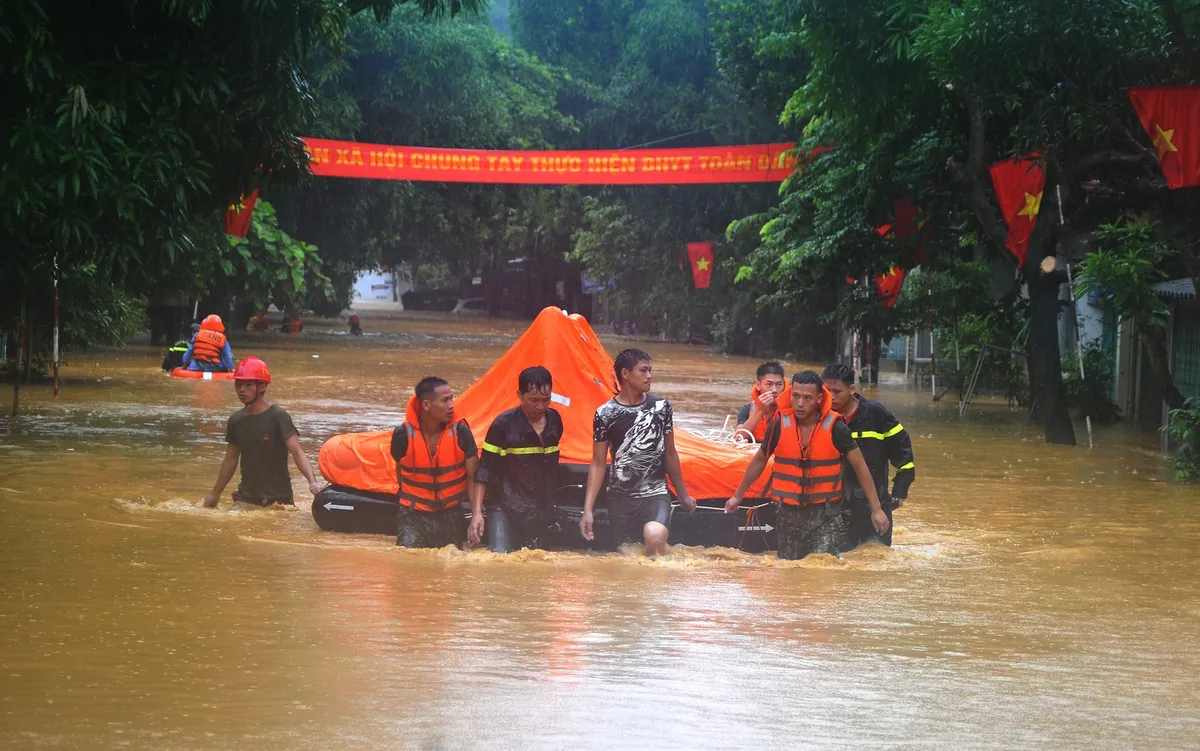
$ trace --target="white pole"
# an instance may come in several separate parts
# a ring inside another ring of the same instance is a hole
[[[1085,379],[1081,331],[1078,314],[1077,303],[1073,282],[1073,276],[1069,262],[1064,258],[1068,279],[1068,284],[1072,306],[1074,326],[1076,335],[1077,357],[1081,381],[1081,394],[1083,389],[1083,383]],[[1088,434],[1089,448],[1094,448],[1093,433],[1090,415],[1084,415]],[[1059,183],[1056,187],[1056,194],[1060,221],[1060,225],[1064,224],[1061,194],[1061,187]]]
[[[58,286],[58,272],[57,255],[55,253],[53,263],[54,274],[53,285],[53,312],[54,316],[52,364],[53,374],[53,394],[56,398],[59,393],[59,346],[60,320]]]

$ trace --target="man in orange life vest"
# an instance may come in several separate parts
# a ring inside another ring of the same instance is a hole
[[[232,350],[225,335],[223,323],[219,316],[212,314],[204,319],[183,356],[183,361],[189,371],[228,372],[234,369]]]
[[[474,480],[478,465],[478,449],[466,420],[454,420],[453,393],[445,380],[431,376],[420,381],[408,403],[406,421],[394,430],[391,441],[391,454],[396,463],[399,484],[397,522],[397,545],[410,548],[435,548],[460,544],[466,539],[467,519],[460,504],[470,498],[476,508],[482,503],[485,487]]]
[[[865,492],[871,511],[871,523],[880,535],[888,530],[889,522],[881,507],[869,469],[847,426],[831,408],[832,397],[824,387],[822,377],[813,371],[804,371],[793,376],[791,387],[791,410],[779,409],[768,428],[765,439],[752,459],[736,492],[726,503],[726,513],[736,512],[745,493],[765,468],[769,457],[774,455],[775,463],[769,491],[776,502],[777,554],[782,559],[799,559],[813,553],[838,554],[849,548],[842,508],[843,495],[842,464],[844,460],[854,472]]]
[[[223,490],[232,478],[240,459],[242,475],[238,490],[233,495],[234,501],[263,506],[279,503],[293,505],[293,495],[287,464],[289,453],[315,496],[320,490],[312,468],[299,443],[298,433],[288,413],[279,407],[268,403],[265,394],[272,377],[265,362],[255,357],[247,357],[239,364],[235,374],[235,392],[244,407],[229,418],[226,434],[227,450],[213,490],[203,501],[204,507],[215,508]]]
[[[761,443],[765,436],[767,426],[775,413],[777,400],[784,396],[785,386],[785,373],[782,365],[776,361],[769,361],[760,365],[756,372],[756,383],[751,392],[751,402],[745,405],[738,414],[735,432],[743,430],[753,435],[756,442]],[[786,397],[782,403],[788,403]]]

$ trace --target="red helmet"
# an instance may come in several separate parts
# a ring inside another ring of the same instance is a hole
[[[200,323],[200,328],[206,330],[213,330],[224,333],[224,328],[222,320],[217,314],[210,314]]]
[[[235,380],[252,380],[267,383],[271,383],[271,377],[269,369],[266,363],[260,359],[255,357],[246,357],[240,361],[235,370],[234,375]]]

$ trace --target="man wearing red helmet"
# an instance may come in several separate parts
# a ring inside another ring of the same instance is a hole
[[[267,507],[275,503],[294,504],[287,459],[289,453],[315,496],[320,490],[310,463],[300,446],[297,431],[290,416],[281,408],[267,402],[265,393],[271,378],[267,364],[260,359],[249,356],[240,362],[235,372],[235,392],[244,406],[229,418],[226,435],[227,449],[214,489],[203,501],[204,507],[215,508],[222,492],[241,463],[241,482],[233,497],[235,501]]]

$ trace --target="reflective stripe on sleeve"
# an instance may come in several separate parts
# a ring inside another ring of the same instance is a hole
[[[907,470],[915,470],[915,466],[914,462],[909,462],[899,468],[900,471]]]
[[[852,432],[852,437],[856,439],[863,438],[882,440],[896,435],[904,430],[904,427],[899,423],[891,429],[883,433],[872,431]]]

